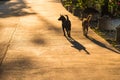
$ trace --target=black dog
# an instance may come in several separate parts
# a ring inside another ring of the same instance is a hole
[[[60,15],[59,19],[57,20],[62,21],[62,27],[64,35],[65,36],[66,36],[65,31],[67,32],[68,37],[71,37],[71,21],[69,19],[68,15],[63,16],[64,15]],[[66,18],[64,17],[66,16]]]

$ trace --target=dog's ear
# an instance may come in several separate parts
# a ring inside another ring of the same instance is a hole
[[[68,15],[64,15],[67,17],[68,17]]]
[[[62,14],[59,15],[62,16]]]

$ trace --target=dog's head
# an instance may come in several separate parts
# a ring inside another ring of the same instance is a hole
[[[62,15],[59,15],[61,16],[57,19],[60,21],[66,20],[64,19],[66,18]]]

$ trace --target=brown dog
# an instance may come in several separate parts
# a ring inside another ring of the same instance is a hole
[[[90,21],[92,17],[91,13],[90,16],[89,14],[87,18],[83,18],[82,22],[83,34],[85,36],[87,36],[88,32],[88,28],[90,25]]]

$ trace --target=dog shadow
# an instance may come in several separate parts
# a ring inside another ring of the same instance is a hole
[[[117,51],[113,49],[108,47],[103,43],[89,36],[84,36],[91,41],[99,46],[107,49],[113,52],[120,54],[120,52]]]
[[[79,51],[83,50],[88,54],[90,54],[82,44],[81,44],[77,41],[71,37],[69,37],[65,36],[67,40],[71,43],[73,48],[77,49]]]

